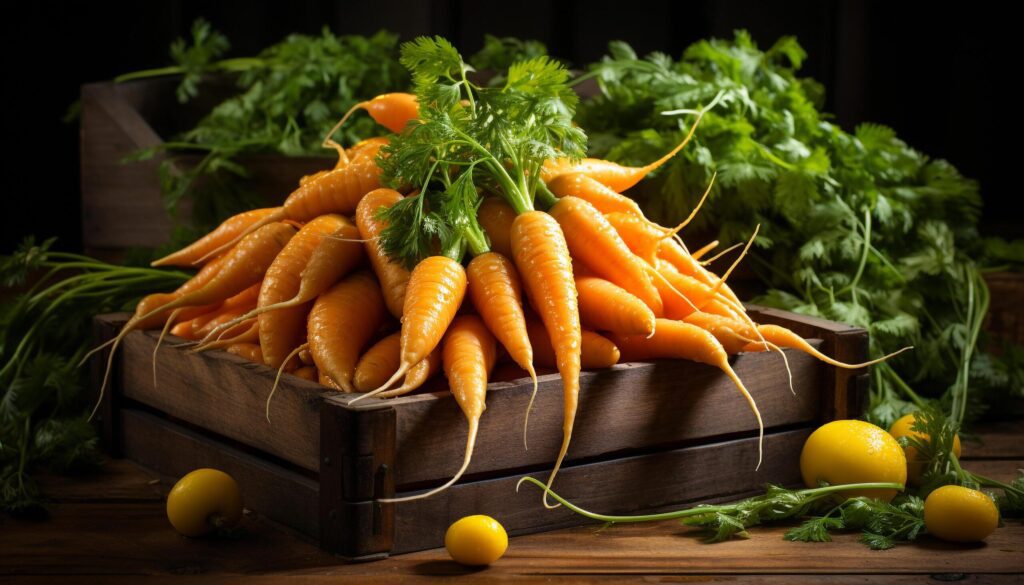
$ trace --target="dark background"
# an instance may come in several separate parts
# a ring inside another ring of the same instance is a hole
[[[3,7],[3,135],[7,153],[3,157],[4,226],[0,253],[8,251],[25,235],[59,236],[62,249],[81,247],[77,125],[62,123],[63,113],[77,98],[80,83],[108,79],[120,73],[169,64],[167,50],[172,39],[187,35],[193,19],[203,16],[232,42],[231,56],[253,54],[291,32],[316,33],[326,24],[339,33],[371,33],[386,27],[407,39],[420,34],[444,34],[467,55],[481,47],[483,33],[543,40],[553,54],[578,65],[600,58],[609,40],[625,39],[642,54],[657,49],[677,57],[690,42],[710,36],[730,37],[734,28],[747,28],[762,47],[784,34],[796,35],[810,55],[802,72],[824,83],[828,92],[827,107],[846,130],[865,120],[892,125],[908,143],[929,155],[948,159],[966,175],[979,180],[986,203],[984,230],[1010,237],[1024,237],[1023,225],[1014,215],[1020,132],[1018,29],[1008,4],[960,3],[948,9],[931,2],[821,1],[760,2],[755,0],[660,2],[651,0],[542,2],[537,0],[490,2],[463,0],[345,2],[320,0],[282,2],[242,1],[63,2],[36,0]]]

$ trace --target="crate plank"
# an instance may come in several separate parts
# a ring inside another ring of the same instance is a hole
[[[665,360],[656,362],[619,364],[605,371],[583,373],[577,419],[567,461],[579,461],[601,455],[618,454],[755,431],[758,425],[747,403],[727,377],[711,366],[680,360]],[[547,466],[556,458],[562,439],[562,389],[559,375],[541,376],[539,390],[530,417],[529,450],[522,449],[522,421],[532,390],[528,379],[490,385],[469,477],[502,469],[534,469]],[[467,430],[463,413],[443,392],[410,397],[395,405],[397,416],[397,441],[396,483],[401,491],[409,486],[450,478],[461,464]],[[782,360],[776,353],[741,354],[731,360],[738,375],[753,392],[767,429],[816,420],[825,368],[804,353],[786,350],[793,374],[795,395],[790,391]],[[415,465],[424,459],[439,462],[434,466]]]
[[[766,483],[791,484],[800,480],[797,454],[811,429],[803,429],[770,434],[765,437],[765,463],[756,471],[757,458],[756,439],[743,439],[563,468],[554,488],[559,494],[585,509],[611,514],[633,514],[662,511],[713,497],[732,499],[757,491]],[[387,505],[395,507],[395,539],[393,553],[408,552],[442,545],[445,529],[469,510],[486,510],[514,536],[593,522],[564,509],[545,510],[540,503],[541,491],[536,487],[523,485],[517,493],[515,486],[523,475],[517,474],[510,477],[458,484],[449,489],[448,496]]]
[[[120,413],[121,425],[121,442],[125,456],[162,474],[178,478],[198,468],[209,467],[221,470],[232,476],[239,484],[246,507],[278,522],[285,524],[312,539],[319,539],[319,519],[318,482],[237,450],[229,446],[147,413],[131,409],[122,409]]]

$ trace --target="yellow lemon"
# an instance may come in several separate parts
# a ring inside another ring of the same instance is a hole
[[[905,483],[907,473],[906,460],[903,450],[892,436],[881,428],[866,422],[857,420],[838,420],[826,424],[817,429],[806,441],[801,454],[800,467],[804,483],[809,487],[817,487],[822,480],[832,485],[874,482],[884,482]],[[841,498],[864,496],[890,501],[896,494],[897,490],[876,489],[842,492]]]
[[[945,485],[931,492],[925,501],[924,510],[925,523],[929,533],[944,540],[956,542],[972,542],[981,541],[993,532],[1000,522],[998,510],[991,498],[982,492],[956,485]]]
[[[445,545],[451,557],[460,564],[474,566],[487,565],[499,559],[507,549],[508,543],[508,536],[503,526],[490,516],[482,515],[475,515],[462,518],[451,525],[448,529],[445,536]]]
[[[908,482],[914,485],[920,484],[926,461],[920,458],[916,448],[908,445],[905,450],[908,467]],[[914,436],[922,440],[928,440],[928,434],[912,431],[911,428],[915,421],[915,414],[908,414],[894,422],[889,432],[895,439],[905,436]],[[961,443],[959,437],[955,435],[953,445],[953,454],[959,458],[961,454]]]
[[[232,527],[242,518],[243,508],[239,487],[232,477],[219,470],[203,468],[191,472],[180,479],[169,493],[167,501],[167,516],[173,527],[184,536],[197,537],[219,528]]]

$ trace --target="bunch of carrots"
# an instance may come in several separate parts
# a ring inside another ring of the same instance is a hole
[[[467,81],[468,66],[444,39],[420,38],[403,46],[403,61],[416,79],[416,94],[384,94],[357,106],[391,133],[344,148],[327,138],[324,145],[338,151],[338,165],[302,179],[280,208],[253,210],[230,218],[197,242],[153,263],[157,266],[200,267],[196,275],[175,291],[145,297],[113,343],[114,349],[131,330],[159,329],[192,342],[191,352],[220,349],[341,391],[384,399],[411,393],[441,371],[470,426],[464,461],[448,483],[412,498],[428,497],[455,483],[468,467],[485,407],[488,382],[497,361],[505,355],[536,383],[538,368],[557,368],[564,391],[563,443],[547,484],[550,488],[570,444],[579,396],[581,368],[608,368],[621,361],[675,358],[709,364],[730,377],[763,428],[756,403],[730,365],[731,354],[797,348],[838,367],[857,368],[871,364],[843,364],[821,354],[798,335],[780,326],[755,324],[725,280],[736,263],[720,277],[709,270],[703,258],[716,243],[691,253],[678,234],[692,217],[672,229],[650,222],[624,192],[676,154],[692,137],[702,114],[698,115],[684,141],[659,160],[640,168],[582,157],[585,136],[571,122],[576,103],[563,66],[542,57],[512,65],[503,86],[483,89]],[[529,409],[524,414],[524,442]]]

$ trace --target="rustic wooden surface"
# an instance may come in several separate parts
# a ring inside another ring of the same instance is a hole
[[[840,535],[830,544],[807,544],[782,541],[783,527],[753,529],[751,539],[711,545],[702,543],[697,532],[672,522],[616,526],[603,530],[588,526],[512,538],[506,556],[488,569],[468,569],[453,563],[441,549],[403,555],[372,563],[346,564],[265,520],[249,515],[233,538],[189,540],[174,533],[165,519],[163,497],[170,484],[123,460],[111,460],[99,475],[82,478],[43,476],[40,487],[50,500],[50,517],[46,522],[0,518],[0,579],[6,583],[138,583],[143,575],[155,582],[179,582],[183,575],[203,583],[236,582],[244,575],[246,583],[417,583],[441,576],[464,576],[471,582],[503,582],[514,579],[563,583],[636,581],[761,583],[802,585],[827,581],[838,583],[912,583],[954,581],[962,583],[1024,583],[1024,524],[1010,521],[981,545],[955,545],[928,538],[889,551],[871,552],[856,542],[856,535]],[[965,468],[1006,481],[1024,466],[1024,421],[988,425],[979,443],[965,442]]]

